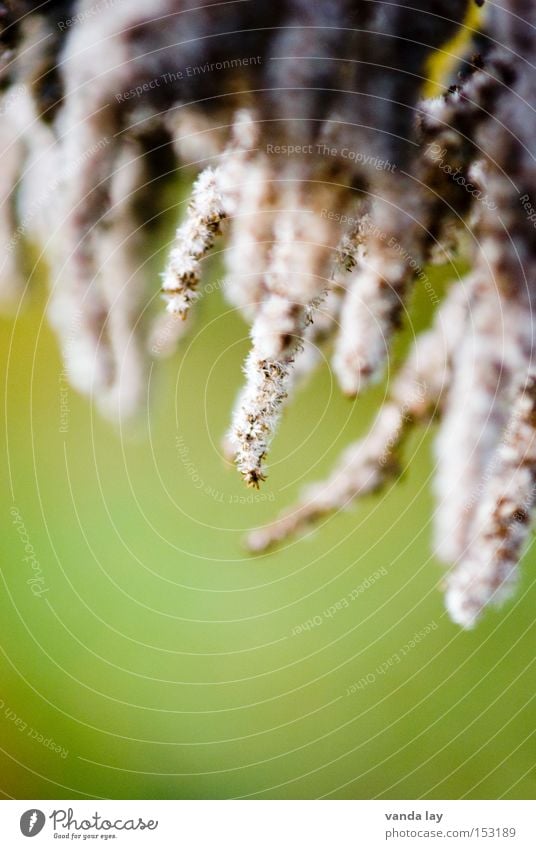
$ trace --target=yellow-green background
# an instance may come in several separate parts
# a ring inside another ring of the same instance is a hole
[[[0,793],[17,798],[218,798],[222,797],[331,798],[532,798],[536,789],[534,730],[534,553],[526,555],[519,593],[504,609],[490,612],[474,632],[462,632],[448,620],[442,605],[439,564],[431,558],[431,453],[433,427],[416,432],[406,447],[407,470],[397,486],[330,520],[316,534],[267,557],[248,558],[241,545],[243,530],[268,520],[294,499],[302,483],[325,474],[342,446],[365,430],[383,393],[380,386],[353,404],[340,397],[326,364],[291,406],[274,445],[265,503],[229,503],[246,493],[236,473],[220,460],[219,441],[226,428],[247,344],[247,328],[216,294],[202,298],[198,318],[175,358],[152,369],[148,420],[125,433],[102,420],[86,400],[69,391],[70,431],[60,434],[59,358],[56,343],[45,321],[45,287],[42,279],[16,323],[3,321],[1,331],[8,450],[1,459],[5,475],[0,512],[2,531],[0,697],[22,720],[70,751],[66,760],[30,739],[0,713]],[[34,598],[25,582],[29,573],[9,511],[14,502],[20,511],[50,589],[45,598]],[[381,566],[388,572],[348,607],[310,631],[292,637],[292,629],[344,597]],[[374,671],[431,621],[439,626],[384,675]],[[195,487],[175,445],[181,434],[200,479],[217,497]],[[431,307],[423,291],[414,304],[413,331],[423,327]],[[377,680],[348,697],[345,688],[372,672]],[[438,292],[448,271],[431,273]]]

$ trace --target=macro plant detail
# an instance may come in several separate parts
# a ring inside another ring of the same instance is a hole
[[[472,266],[465,279],[453,281],[429,328],[419,335],[390,385],[390,393],[367,436],[345,450],[328,480],[307,487],[296,506],[248,537],[251,551],[262,552],[397,477],[403,441],[412,427],[435,416],[440,421],[435,453],[436,553],[447,565],[446,604],[453,621],[472,628],[485,607],[511,595],[534,514],[536,474],[536,377],[532,360],[536,269],[536,170],[532,147],[536,132],[536,10],[528,0],[505,0],[485,8],[479,32],[469,31],[453,84],[436,98],[423,95],[431,57],[463,28],[470,3],[463,0],[383,3],[366,0],[286,1],[269,8],[260,0],[219,3],[161,0],[100,5],[94,0],[36,3],[14,0],[0,4],[1,46],[0,300],[15,303],[25,285],[20,255],[24,238],[39,243],[50,270],[50,320],[59,338],[72,385],[93,397],[104,414],[116,419],[134,415],[143,403],[146,375],[156,337],[166,336],[161,355],[172,353],[198,298],[205,260],[218,240],[224,239],[226,271],[225,296],[251,326],[251,346],[225,447],[247,485],[259,487],[266,478],[269,444],[298,384],[315,372],[321,347],[332,352],[332,367],[342,391],[352,398],[384,375],[393,336],[402,325],[415,287],[430,287],[423,267],[463,258]],[[189,206],[179,225],[159,282],[142,273],[146,231],[159,210],[163,178],[186,165],[196,171]],[[161,311],[151,308],[160,293]]]

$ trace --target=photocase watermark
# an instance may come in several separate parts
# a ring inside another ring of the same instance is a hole
[[[37,729],[30,725],[14,710],[7,705],[4,700],[0,699],[0,716],[10,723],[22,734],[26,736],[30,739],[59,755],[62,759],[66,759],[69,755],[69,751],[59,744],[50,736],[46,736]]]
[[[289,157],[295,156],[312,155],[343,159],[357,163],[369,168],[380,171],[388,171],[392,173],[396,172],[397,166],[389,161],[367,153],[347,147],[340,147],[323,143],[295,144],[267,144],[266,145],[266,154],[281,155]]]
[[[498,208],[495,203],[488,198],[487,194],[485,194],[472,183],[464,176],[459,168],[455,169],[445,161],[448,154],[447,149],[442,147],[436,143],[433,143],[428,146],[426,153],[429,154],[433,162],[456,183],[464,188],[474,198],[479,201],[490,210],[494,211]]]
[[[10,511],[12,522],[16,529],[25,552],[25,556],[22,557],[22,561],[27,564],[32,573],[31,577],[25,582],[29,585],[34,596],[40,598],[50,590],[46,585],[45,577],[39,561],[37,558],[27,530],[19,510],[14,506]]]
[[[351,684],[345,691],[345,695],[349,696],[365,689],[376,682],[379,676],[386,674],[390,669],[394,668],[430,634],[438,628],[438,624],[433,620],[414,634],[412,638],[402,647],[383,662],[377,666],[375,670],[368,673],[357,681]]]
[[[33,837],[38,835],[42,830],[46,822],[46,818],[44,813],[37,809],[30,809],[22,814],[20,821],[20,829],[22,834],[26,837]]]
[[[73,807],[66,809],[54,809],[47,817],[45,813],[38,809],[29,809],[21,816],[20,827],[22,834],[27,837],[35,836],[43,829],[48,819],[51,823],[55,838],[77,840],[99,839],[104,840],[115,839],[119,836],[117,832],[154,831],[159,827],[159,821],[140,817],[122,818],[115,818],[109,815],[105,817],[97,811],[88,817],[75,815]]]
[[[351,603],[355,601],[383,577],[389,573],[385,567],[381,567],[365,579],[351,591],[336,602],[325,609],[322,613],[315,616],[300,624],[293,627],[291,631],[291,636],[295,636],[310,631],[323,624],[326,620],[331,619],[339,612],[350,607]]]
[[[275,501],[275,494],[272,492],[248,492],[248,494],[237,495],[223,492],[209,484],[204,480],[191,456],[189,447],[182,435],[177,435],[175,443],[178,456],[181,463],[185,469],[195,489],[210,497],[219,503],[242,505]]]
[[[70,416],[70,380],[68,371],[64,365],[58,379],[59,385],[59,433],[67,433],[69,430]],[[75,339],[81,325],[82,313],[77,311],[74,317],[69,335],[63,348],[63,361],[67,362],[73,347]]]
[[[179,69],[173,72],[167,72],[125,91],[115,94],[115,100],[120,103],[138,98],[149,92],[180,81],[200,76],[204,74],[230,70],[234,70],[262,64],[262,57],[258,55],[227,59],[215,62],[208,62],[202,65],[187,66],[183,69]]]

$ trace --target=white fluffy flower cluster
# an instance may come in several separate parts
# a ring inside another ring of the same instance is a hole
[[[250,538],[251,549],[262,550],[382,485],[398,473],[400,448],[410,427],[432,414],[442,419],[436,446],[436,552],[451,568],[447,578],[447,606],[454,620],[470,628],[486,604],[510,593],[534,509],[535,445],[533,350],[536,255],[530,198],[536,199],[536,171],[534,167],[536,23],[535,4],[514,0],[492,5],[477,41],[482,54],[460,62],[459,82],[438,99],[422,100],[421,83],[430,53],[455,31],[467,8],[465,0],[378,4],[356,1],[215,4],[204,0],[193,9],[177,0],[120,4],[97,15],[86,14],[90,1],[66,2],[76,23],[51,41],[51,21],[35,10],[17,22],[20,45],[7,28],[0,37],[9,46],[0,66],[5,86],[0,127],[0,196],[1,296],[8,301],[22,284],[17,256],[23,236],[42,243],[52,272],[51,320],[60,338],[72,383],[94,396],[107,415],[130,415],[142,404],[148,354],[169,355],[182,334],[174,317],[186,318],[198,298],[204,260],[220,235],[227,239],[225,295],[251,325],[251,349],[245,365],[245,385],[236,402],[227,446],[248,486],[264,481],[269,444],[296,382],[313,370],[321,344],[333,350],[333,369],[343,392],[352,397],[383,374],[393,336],[401,324],[413,287],[429,285],[425,265],[463,250],[473,269],[465,281],[453,283],[430,328],[418,337],[367,437],[344,452],[329,480],[307,488],[297,506]],[[198,169],[190,203],[170,250],[161,290],[171,316],[152,325],[144,317],[149,291],[140,269],[143,246],[140,210],[149,219],[150,189],[165,173],[165,156]],[[185,80],[175,73],[179,59],[190,68],[202,57],[207,68],[224,59],[232,73]],[[47,92],[60,88],[50,116],[41,78],[46,43],[55,46],[61,61],[46,71]],[[230,60],[249,46],[260,59],[252,64]]]

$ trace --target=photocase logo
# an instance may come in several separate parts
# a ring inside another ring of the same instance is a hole
[[[20,819],[20,828],[23,835],[27,837],[33,837],[40,833],[44,826],[46,821],[45,814],[41,811],[37,809],[32,809],[25,812]]]

